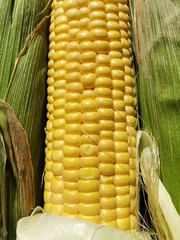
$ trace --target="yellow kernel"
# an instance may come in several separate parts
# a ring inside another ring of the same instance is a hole
[[[129,165],[127,164],[118,164],[118,162],[115,166],[115,174],[118,175],[125,175],[129,174]]]
[[[127,142],[115,142],[114,145],[115,152],[127,152],[128,150],[128,146]]]
[[[75,61],[80,62],[80,53],[78,52],[71,52],[67,54],[66,60],[70,62],[74,62]]]
[[[46,137],[46,138],[48,142],[52,142],[53,141],[53,137],[52,132],[47,132]]]
[[[52,193],[51,196],[51,202],[54,204],[63,204],[62,194],[58,193]]]
[[[89,10],[87,6],[87,0],[83,1],[85,2],[84,5],[86,7],[82,7],[79,9],[79,13],[80,19],[84,18],[88,18],[89,14]],[[79,1],[76,1],[77,6],[79,6]]]
[[[66,103],[64,107],[65,111],[68,112],[76,112],[80,111],[80,103],[74,102],[68,102],[70,103]]]
[[[116,157],[114,151],[112,152],[99,152],[98,157],[100,162],[105,163],[110,163],[110,164],[115,162]]]
[[[70,62],[65,64],[65,68],[67,72],[79,72],[80,70],[80,63],[76,62]]]
[[[53,49],[49,51],[48,56],[49,59],[52,59],[53,58],[53,54],[55,53],[54,47]],[[48,75],[49,77],[52,77],[54,71],[53,69],[50,69],[48,70]],[[55,47],[55,46],[54,46]]]
[[[90,21],[95,20],[100,20],[98,19],[103,20],[105,21],[106,19],[106,15],[104,11],[97,11],[99,10],[91,12],[89,16],[90,20]]]
[[[122,47],[122,43],[118,41],[110,41],[109,44],[109,49],[112,51],[121,51]]]
[[[96,101],[91,99],[87,99],[86,101],[86,99],[82,101],[81,104],[81,111],[84,112],[91,112],[96,110],[97,108]]]
[[[126,129],[129,136],[133,136],[136,137],[136,129],[133,127],[127,126]]]
[[[103,2],[99,1],[91,1],[90,3],[89,1],[88,7],[90,11],[104,11],[105,9],[105,4]]]
[[[108,31],[112,31],[112,30],[120,32],[118,31],[120,31],[120,27],[118,22],[112,21],[109,20],[107,23],[107,27]]]
[[[102,119],[107,120],[105,119],[109,120],[113,120],[114,118],[114,113],[113,109],[107,109],[102,108],[98,109],[99,118]]]
[[[95,86],[94,85],[96,78],[95,74],[91,73],[87,73],[89,74],[85,74],[81,76],[81,82],[84,88],[87,89],[91,89]]]
[[[127,136],[128,138],[127,133],[126,131],[114,131],[114,141],[120,142],[124,142],[127,141]]]
[[[107,139],[101,139],[98,145],[100,151],[103,151],[107,152],[115,150],[114,149],[114,144],[113,140]]]
[[[80,72],[68,72],[65,77],[65,78],[67,82],[67,84],[73,82],[78,82],[79,80],[79,83],[81,79],[81,75]]]
[[[119,228],[126,231],[127,230],[129,230],[130,225],[130,221],[129,217],[125,217],[127,218],[119,218],[115,221],[117,221],[117,224],[118,228]]]
[[[112,70],[117,69],[123,68],[124,66],[124,62],[120,59],[112,59],[111,62],[111,68]]]
[[[52,94],[54,90],[54,86],[48,86],[47,91],[49,95]]]
[[[100,204],[98,203],[93,203],[89,204],[83,203],[79,203],[79,213],[87,216],[91,216],[98,215],[100,212]]]
[[[52,156],[51,154],[52,161],[59,162],[61,162],[64,156],[62,150],[54,150],[56,151],[52,151]]]
[[[47,109],[49,113],[53,113],[54,109],[53,104],[49,104],[48,102],[47,107]]]
[[[62,35],[63,33],[67,33],[69,29],[69,26],[66,24],[62,24],[60,25],[56,25],[55,28],[55,34],[56,36],[60,34]]]
[[[65,130],[63,129],[55,129],[52,134],[53,138],[53,139],[58,140],[63,140],[65,135]]]
[[[112,131],[114,128],[114,121],[108,120],[100,120],[99,123],[100,128],[103,130]]]
[[[121,36],[119,32],[117,31],[111,30],[113,31],[108,31],[108,35],[109,41],[120,41]]]
[[[82,125],[82,131],[87,134],[94,135],[99,135],[100,131],[100,125],[96,123],[85,123],[83,124]]]
[[[68,102],[80,102],[82,97],[80,93],[74,93],[76,92],[72,93],[66,93],[65,98],[67,103]]]
[[[108,35],[106,30],[105,29],[101,29],[100,28],[96,29],[92,29],[91,31],[91,35],[93,40],[107,40]]]
[[[92,180],[99,179],[100,175],[99,170],[97,168],[89,167],[87,168],[81,168],[79,171],[79,179],[86,180]]]
[[[120,196],[128,195],[130,191],[130,186],[128,185],[126,186],[121,186],[117,187],[116,185],[116,194]]]
[[[96,68],[96,64],[91,62],[87,63],[82,63],[81,66],[81,70],[80,70],[82,74],[91,73],[95,72]]]
[[[88,29],[88,27],[90,23],[89,17],[88,19],[87,16],[89,15],[89,11],[87,11],[85,18],[81,18],[79,21],[79,25],[80,29]],[[79,11],[79,15],[81,15],[85,13],[83,12],[82,14],[82,11]],[[82,10],[81,8],[80,10]]]
[[[128,116],[126,117],[127,125],[135,128],[137,127],[137,121],[136,117],[132,116]]]
[[[109,3],[105,5],[106,12],[112,14],[113,13],[118,14],[119,12],[117,4],[110,3],[109,5]]]
[[[55,109],[59,108],[63,108],[65,103],[65,99],[56,99],[53,104],[54,108]]]
[[[101,184],[113,184],[114,182],[114,176],[105,176],[101,175],[100,180]]]
[[[64,189],[71,190],[77,190],[77,182],[70,182],[64,181]]]
[[[101,197],[106,197],[104,198],[108,197],[106,198],[112,197],[116,195],[116,190],[114,184],[101,184],[99,192],[100,192]]]
[[[93,43],[90,41],[83,41],[85,42],[81,42],[79,46],[81,52],[84,52],[89,51],[87,52],[92,51],[94,50]]]
[[[84,62],[94,62],[96,58],[96,54],[97,55],[95,52],[91,51],[88,51],[81,53],[81,61]]]
[[[127,195],[121,196],[116,196],[117,203],[117,207],[121,208],[128,207],[130,206],[131,198],[130,200],[130,196],[128,193]]]
[[[66,157],[78,157],[80,153],[79,152],[79,147],[69,146],[65,145],[63,148],[65,158]]]
[[[78,191],[83,192],[94,192],[99,190],[100,184],[99,180],[79,180],[78,183]]]
[[[101,67],[97,67],[95,72],[97,79],[99,77],[100,78],[99,81],[101,80],[101,83],[103,79],[103,81],[107,80],[107,76],[108,77],[111,77],[111,68],[109,67],[103,66],[99,66]],[[106,78],[102,78],[102,77],[106,77]]]
[[[54,176],[61,176],[63,171],[63,167],[62,163],[58,162],[53,162],[51,166],[51,170]]]
[[[51,201],[51,195],[52,193],[48,191],[45,190],[44,193],[44,200],[46,203],[50,203]]]
[[[64,169],[73,169],[71,170],[75,169],[73,170],[78,169],[79,169],[79,163],[80,159],[78,157],[74,157],[66,158],[67,157],[63,158],[63,165]]]
[[[62,6],[65,11],[67,11],[67,10],[76,8],[76,1],[74,0],[70,0],[66,1],[63,1],[63,6]]]
[[[106,29],[106,22],[102,20],[98,19],[99,20],[96,19],[91,21],[90,20],[89,27],[90,30],[95,29]]]
[[[131,96],[127,95],[124,96],[124,100],[126,104],[126,105],[130,106],[134,106],[134,102],[135,98]]]
[[[81,157],[80,160],[80,164],[81,168],[92,167],[98,167],[99,163],[98,157],[94,157],[90,156],[91,157]]]
[[[78,9],[74,8],[73,9],[69,9],[66,13],[66,15],[69,21],[72,20],[77,20],[79,18],[79,14]]]
[[[120,21],[119,24],[121,30],[126,30],[126,32],[129,28],[129,25],[128,27],[127,23]]]
[[[74,123],[72,122],[77,123],[81,123],[82,117],[81,118],[81,113],[79,112],[75,112],[73,113],[69,113],[65,115],[66,124],[67,123]]]
[[[82,144],[80,147],[80,155],[83,157],[93,156],[97,156],[99,151],[98,146],[94,145],[86,144]]]
[[[58,180],[54,179],[51,183],[51,188],[52,192],[59,193],[61,193],[64,189],[64,185],[63,181]]]
[[[103,139],[113,139],[113,131],[108,131],[102,130],[100,133],[100,138]]]
[[[114,182],[115,186],[124,186],[129,185],[129,175],[115,175],[114,178]]]
[[[51,161],[46,160],[46,162],[45,167],[46,171],[51,171],[51,167],[52,163]],[[47,159],[47,157],[45,158]]]
[[[100,202],[101,208],[106,209],[112,209],[116,208],[116,198],[114,197],[109,197],[107,198],[101,198]]]
[[[98,144],[100,139],[99,135],[82,135],[82,143],[87,144]]]
[[[95,83],[95,87],[98,88],[99,86],[99,89],[94,89],[94,91],[99,91],[101,95],[102,90],[101,92],[101,88],[108,88],[112,88],[112,79],[110,77],[106,77],[100,76],[101,77],[97,77]],[[97,72],[96,70],[96,74],[100,75],[105,74],[103,75],[108,74],[106,75],[110,74],[106,71],[107,70],[101,67],[100,70],[99,68]],[[111,96],[111,92],[110,89],[108,89],[108,91],[110,96]],[[106,91],[107,89],[103,89]],[[109,69],[108,70],[109,72]]]
[[[98,85],[100,86],[96,86],[98,87],[94,89],[95,96],[98,97],[112,98],[112,93],[111,89],[110,89],[107,87],[101,87],[100,84],[101,86],[101,81],[99,82],[98,80]],[[104,84],[105,82],[103,81],[107,78],[103,78],[102,80]],[[111,84],[110,85],[111,87]]]
[[[91,32],[90,32],[87,30],[81,30],[83,31],[79,31],[79,33],[77,35],[77,41],[82,42],[87,41],[91,41]]]
[[[68,52],[75,51],[79,51],[79,45],[77,41],[74,41],[70,42],[67,46],[67,48]],[[66,48],[65,47],[65,49],[66,49]]]
[[[80,31],[79,28],[72,28],[74,29],[70,29],[68,32],[69,37],[71,41],[74,40],[72,41],[76,41],[77,35],[79,32]]]
[[[78,170],[64,170],[63,173],[63,180],[71,182],[77,182],[79,178],[78,175]]]
[[[102,220],[107,221],[112,221],[116,219],[116,210],[114,209],[102,209],[100,213],[100,216]]]
[[[96,192],[82,193],[80,191],[79,196],[79,201],[83,203],[88,203],[86,204],[91,203],[98,203],[100,200],[100,196],[99,192]]]
[[[79,134],[77,135],[81,134],[82,129],[81,128],[81,124],[77,124],[73,123],[74,124],[66,124],[65,129],[66,133],[69,134]]]
[[[124,38],[121,38],[122,49],[123,48],[129,48],[130,46],[130,44],[128,40]],[[129,65],[128,64],[128,66],[129,66]]]
[[[65,120],[63,119],[54,119],[52,122],[53,129],[54,128],[62,128],[62,130],[65,126]]]
[[[112,108],[113,106],[113,100],[111,98],[97,97],[95,100],[98,107],[101,108]]]
[[[99,122],[99,116],[97,112],[86,112],[82,114],[82,121],[85,123],[89,122],[96,123],[94,122]]]
[[[94,92],[91,90],[84,90],[82,96],[83,99],[94,99]]]
[[[77,214],[79,212],[78,208],[78,204],[63,203],[64,211],[67,213],[73,214]]]
[[[54,79],[52,77],[48,77],[47,83],[49,84],[47,85],[50,85],[54,84]]]
[[[115,171],[114,164],[100,163],[99,166],[99,170],[102,175],[106,176],[110,176],[114,175]]]
[[[57,16],[55,20],[57,25],[62,24],[67,24],[68,22],[68,21],[65,15],[60,15],[58,16]]]
[[[116,208],[117,216],[117,218],[121,218],[120,219],[129,217],[130,213],[130,208],[128,207],[125,207],[121,208]]]
[[[64,189],[63,194],[63,198],[64,202],[71,203],[73,203],[74,204],[79,202],[79,194],[77,190],[70,190]]]
[[[129,165],[129,153],[127,152],[123,152],[119,153],[116,153],[116,162],[119,163],[128,163]]]
[[[80,214],[78,214],[78,219],[85,221],[97,223],[97,224],[100,223],[100,218],[99,214],[95,216],[87,216]]]
[[[68,40],[69,38],[68,34],[64,34],[64,36],[66,39],[65,41],[61,41],[57,43],[56,44],[54,48],[55,51],[59,51],[63,50],[63,51],[67,48],[68,44]],[[59,35],[58,37],[63,35],[63,34]]]
[[[55,204],[52,203],[50,207],[50,213],[58,215],[62,215],[63,211],[63,205]]]
[[[131,138],[131,134],[128,138],[128,143],[130,147],[136,147],[136,138],[132,136]]]
[[[95,51],[99,54],[107,54],[109,50],[109,45],[111,44],[107,41],[101,40],[95,40],[93,43],[93,45],[95,49]]]
[[[64,144],[71,146],[76,146],[77,147],[81,145],[81,136],[79,135],[65,135],[64,142]]]

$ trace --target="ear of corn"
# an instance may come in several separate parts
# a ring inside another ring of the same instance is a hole
[[[179,90],[180,68],[180,53],[179,48],[180,40],[179,21],[180,5],[178,1],[173,1],[165,0],[161,2],[157,0],[151,1],[143,1],[131,1],[135,4],[133,6],[134,19],[133,17],[134,27],[134,36],[136,36],[136,40],[135,44],[136,48],[136,54],[138,62],[138,74],[139,78],[138,82],[139,98],[139,107],[142,121],[141,122],[142,128],[146,130],[154,137],[158,144],[161,163],[161,179],[170,195],[179,214],[180,212],[180,176],[179,172],[180,168],[180,163],[179,159],[180,153],[180,139],[179,135],[180,123],[180,99]]]
[[[46,212],[75,217],[80,219],[117,227],[126,230],[136,230],[136,152],[135,148],[136,140],[136,129],[137,124],[136,113],[135,85],[133,76],[131,40],[129,10],[126,0],[118,1],[89,1],[71,0],[59,1],[53,0],[52,7],[50,33],[48,84],[48,102],[47,106],[48,112],[48,118],[46,130],[46,165],[44,198],[45,204],[44,208]]]

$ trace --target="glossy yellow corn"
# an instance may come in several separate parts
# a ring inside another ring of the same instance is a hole
[[[135,230],[136,226],[136,134],[136,96],[132,65],[131,35],[130,31],[129,10],[126,0],[108,0],[104,1],[98,0],[66,0],[62,1],[54,0],[52,4],[50,35],[48,82],[48,90],[46,148],[45,186],[44,197],[45,204],[44,208],[46,212],[69,216],[117,227],[126,230]]]

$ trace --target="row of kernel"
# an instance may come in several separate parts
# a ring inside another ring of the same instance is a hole
[[[64,109],[66,101],[65,100],[66,88],[65,90],[66,85],[65,74],[66,76],[65,68],[67,51],[62,51],[62,45],[68,42],[67,35],[65,39],[60,37],[62,33],[60,30],[65,23],[67,26],[67,23],[62,6],[64,1],[58,1],[55,7],[54,21],[55,29],[55,51],[53,55],[54,67],[53,65],[54,71],[53,77],[54,79],[54,87],[53,96],[54,100],[53,107],[53,133],[52,138],[53,136],[53,141],[52,145],[53,149],[51,158],[52,160],[51,170],[53,174],[54,178],[51,186],[51,190],[52,194],[51,201],[52,202],[50,211],[57,214],[61,215],[64,211],[63,206],[63,196],[64,184],[62,176],[63,172],[63,160],[64,156],[63,149],[64,145],[65,127],[65,109]]]
[[[63,7],[68,24],[67,25],[67,29],[65,26],[64,29],[68,36],[68,42],[66,46],[64,46],[67,51],[66,64],[64,68],[66,72],[65,78],[66,80],[66,93],[65,100],[66,98],[65,111],[65,123],[66,121],[65,129],[66,133],[64,139],[64,146],[63,151],[64,155],[63,162],[63,179],[64,183],[63,198],[64,203],[63,204],[64,210],[63,215],[67,215],[77,217],[79,212],[79,199],[78,182],[79,178],[80,158],[81,132],[81,122],[82,116],[80,108],[81,108],[81,104],[83,88],[81,81],[80,67],[81,65],[80,61],[79,44],[74,41],[78,32],[78,21],[76,8],[75,1],[69,1],[65,0],[63,6]]]
[[[79,209],[79,213],[78,217],[81,219],[98,223],[101,221],[99,215],[100,211],[100,207],[99,200],[100,202],[99,189],[100,184],[99,181],[100,175],[98,167],[99,163],[98,158],[98,151],[99,134],[100,128],[98,123],[99,119],[97,112],[97,105],[94,98],[94,94],[93,90],[96,76],[95,77],[96,66],[95,62],[96,56],[92,42],[91,34],[89,30],[85,30],[85,26],[89,25],[89,22],[85,15],[85,13],[89,14],[87,7],[88,5],[88,1],[82,1],[78,6],[80,16],[85,18],[80,18],[79,23],[81,29],[77,36],[77,40],[79,44],[80,48],[81,58],[81,82],[84,88],[82,96],[81,108],[82,116],[82,143],[80,149],[80,163],[79,178],[78,187],[80,198]]]
[[[130,170],[129,174],[130,178],[129,182],[130,186],[130,200],[131,198],[130,207],[130,230],[134,230],[135,228],[135,204],[136,182],[136,163],[135,154],[136,140],[135,136],[136,132],[135,130],[136,126],[135,110],[136,106],[135,91],[133,73],[132,64],[132,60],[131,37],[130,29],[129,14],[129,9],[128,7],[125,3],[123,6],[119,6],[119,9],[120,21],[127,25],[127,28],[126,35],[123,31],[121,34],[122,49],[125,74],[125,94],[124,96],[126,116],[126,122],[127,126],[126,128],[128,136],[128,152],[130,157],[129,160],[129,166]]]
[[[124,92],[125,88],[124,79],[124,64],[122,60],[122,50],[121,37],[120,33],[121,27],[119,23],[119,12],[117,4],[109,3],[106,8],[107,13],[107,17],[108,33],[110,44],[110,51],[109,55],[111,58],[112,80],[113,82],[113,97],[114,119],[115,124],[114,135],[114,141],[116,161],[115,166],[115,172],[114,183],[116,191],[116,202],[117,206],[116,210],[117,218],[116,222],[118,227],[125,230],[129,230],[129,207],[130,203],[129,194],[129,168],[128,163],[129,157],[128,153],[127,136],[125,124],[126,119],[125,113]]]
[[[48,93],[47,102],[48,100],[47,109],[48,111],[47,116],[48,122],[47,120],[46,129],[46,147],[45,152],[46,156],[45,161],[46,165],[45,166],[45,189],[44,193],[45,211],[49,212],[51,207],[51,203],[52,193],[51,194],[52,183],[54,179],[54,177],[51,171],[52,161],[51,157],[52,155],[52,147],[53,139],[52,135],[53,129],[53,108],[54,99],[52,95],[54,88],[54,77],[53,79],[54,70],[53,65],[54,67],[53,55],[55,51],[54,46],[55,48],[55,29],[54,20],[55,6],[57,2],[58,1],[54,0],[52,4],[52,12],[51,16],[50,33],[49,39],[50,43],[49,48],[49,53],[48,58],[49,56],[48,69],[49,67],[48,74],[48,82],[47,80],[48,86]]]

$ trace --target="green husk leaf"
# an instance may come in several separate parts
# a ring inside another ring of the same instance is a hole
[[[48,6],[48,0],[40,1],[36,0],[33,4],[32,1],[15,1],[13,16],[13,31],[11,28],[10,37],[17,32],[21,36],[19,40],[17,35],[17,42],[14,38],[14,48],[18,48],[15,57],[11,47],[6,49],[3,54],[3,58],[7,65],[9,61],[12,61],[12,69],[8,68],[8,70],[11,74],[6,73],[6,68],[1,79],[4,90],[2,95],[0,95],[7,103],[11,105],[25,130],[28,136],[34,171],[35,193],[36,206],[42,204],[43,189],[41,188],[42,182],[42,178],[44,167],[44,143],[45,135],[44,131],[46,118],[46,79],[47,65],[48,43],[48,35],[50,4]],[[2,5],[8,9],[11,7],[3,1]],[[11,58],[11,59],[4,55],[7,51]],[[21,12],[22,19],[16,19]],[[0,47],[1,48],[5,47],[3,41]],[[28,22],[26,30],[23,25]],[[9,21],[4,24],[8,28]],[[36,25],[35,25],[41,18],[43,20]],[[33,30],[29,35],[27,34],[32,28]],[[21,26],[19,26],[19,21],[21,22]],[[6,10],[10,12],[12,14],[11,10]]]
[[[180,4],[179,0],[166,0],[162,1],[156,0],[136,0],[131,2],[132,17],[135,54],[137,62],[138,74],[137,72],[138,82],[139,111],[141,118],[141,128],[147,130],[155,139],[158,145],[161,162],[161,169],[160,173],[162,181],[170,195],[179,214],[180,212],[180,163],[179,159],[180,153],[180,120],[180,96],[179,92],[180,70]]]
[[[104,226],[106,225],[96,224],[91,222],[83,221],[74,218],[54,215],[55,214],[50,214],[43,212],[43,210],[38,207],[36,208],[31,216],[20,219],[17,226],[17,240],[32,240],[30,239],[37,240],[41,239],[46,240],[52,240],[56,239],[65,240],[72,240],[76,239],[81,240],[101,240],[99,239],[108,240],[112,239],[117,240],[121,239],[126,240],[151,240],[150,236],[145,232],[139,232],[139,233],[123,231],[116,228],[110,227]]]
[[[1,230],[0,235],[1,239],[15,239],[16,226],[17,222],[20,218],[24,216],[28,216],[31,212],[35,205],[34,196],[34,192],[33,169],[29,147],[27,135],[16,116],[12,108],[8,104],[1,100],[0,103],[0,148],[1,152],[0,157],[0,184],[1,204],[0,208],[1,216]]]

